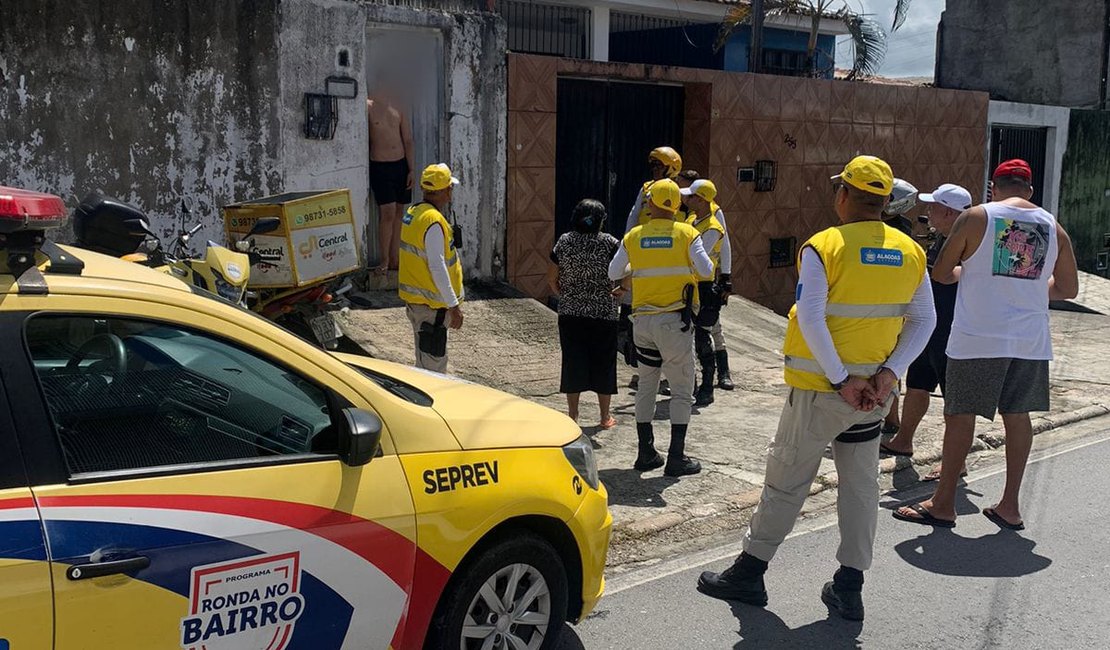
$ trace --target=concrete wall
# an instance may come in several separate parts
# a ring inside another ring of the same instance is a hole
[[[178,226],[178,207],[183,196],[195,199],[194,216],[205,224],[202,237],[224,238],[218,207],[235,199],[269,193],[281,188],[281,139],[277,52],[277,1],[262,0],[214,4],[200,0],[130,3],[40,0],[8,0],[0,24],[0,183],[59,194],[71,204],[97,188],[149,211],[156,229],[168,235]]]
[[[435,136],[447,147],[442,156],[463,183],[456,191],[452,214],[467,238],[461,255],[468,276],[503,277],[505,157],[506,78],[504,56],[506,37],[504,23],[498,16],[477,11],[477,2],[443,2],[411,0],[402,6],[390,2],[356,3],[338,0],[282,0],[281,91],[284,106],[282,162],[288,187],[349,187],[361,227],[375,227],[368,190],[368,132],[364,100],[339,100],[340,117],[334,141],[311,141],[303,137],[304,92],[321,92],[326,75],[335,74],[338,48],[350,48],[350,69],[344,73],[359,80],[360,95],[365,96],[367,85],[365,59],[367,26],[435,29],[443,33],[446,113],[436,126],[444,132]],[[375,238],[361,235],[364,246]],[[417,188],[413,200],[420,200]]]
[[[1065,0],[948,0],[941,22],[936,81],[938,87],[987,91],[993,99],[1017,102],[1093,108],[1099,101],[1101,71],[1107,8],[1105,2]]]
[[[0,183],[60,194],[72,203],[95,188],[146,209],[156,229],[169,236],[178,226],[177,209],[183,195],[198,201],[193,214],[205,224],[204,237],[223,240],[222,204],[284,191],[349,187],[360,233],[369,225],[368,134],[364,99],[339,99],[339,122],[334,140],[308,140],[303,133],[305,92],[323,92],[325,77],[339,73],[358,79],[360,95],[366,96],[365,57],[367,24],[422,26],[443,31],[446,111],[438,126],[446,160],[463,180],[452,208],[467,237],[462,260],[469,276],[503,277],[506,106],[505,35],[503,21],[474,1],[396,0],[361,2],[338,0],[245,0],[215,5],[199,0],[154,0],[148,3],[60,2],[53,0],[14,0],[5,3],[0,29]],[[338,50],[349,51],[349,66],[339,69]]]
[[[988,113],[988,121],[991,126],[1000,125],[1047,127],[1044,179],[1044,186],[1042,190],[1042,206],[1055,215],[1059,209],[1061,180],[1064,156],[1068,146],[1068,138],[1070,110],[1062,107],[995,101],[990,101]],[[984,169],[985,181],[992,170]],[[991,159],[988,153],[987,160]],[[988,152],[990,145],[988,140]]]
[[[1110,277],[1110,111],[1073,110],[1070,117],[1067,152],[1064,161],[1064,173],[1058,217],[1071,236],[1080,270]]]

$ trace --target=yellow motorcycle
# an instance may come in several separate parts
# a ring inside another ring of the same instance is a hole
[[[155,268],[179,278],[188,284],[217,295],[231,302],[246,306],[248,297],[247,285],[251,266],[274,261],[274,257],[253,251],[250,238],[255,235],[273,231],[281,225],[277,218],[259,219],[249,233],[236,243],[237,250],[232,250],[208,240],[204,258],[192,257],[190,241],[201,230],[202,224],[186,225],[191,213],[187,202],[182,203],[182,226],[174,240],[171,250],[167,251],[160,239],[151,229],[146,215],[135,207],[95,193],[82,200],[75,213],[73,222],[78,246]]]

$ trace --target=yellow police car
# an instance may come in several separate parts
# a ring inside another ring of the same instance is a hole
[[[256,316],[148,268],[44,241],[43,231],[65,217],[58,198],[0,187],[0,497],[0,649],[115,649],[550,648],[565,622],[585,617],[601,595],[611,520],[589,442],[570,420],[547,409],[487,388],[377,360],[327,353]]]

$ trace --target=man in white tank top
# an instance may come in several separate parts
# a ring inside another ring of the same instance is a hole
[[[1033,193],[1031,168],[1024,160],[1010,160],[997,166],[992,183],[995,201],[969,209],[959,217],[934,266],[931,277],[939,283],[954,283],[957,263],[961,266],[954,318],[946,352],[948,356],[944,412],[946,421],[941,475],[933,498],[894,511],[896,519],[948,528],[955,525],[955,500],[959,474],[973,439],[977,414],[992,421],[997,410],[1002,416],[1006,436],[1007,478],[1002,498],[994,507],[982,510],[984,515],[1001,527],[1016,530],[1024,529],[1018,496],[1032,441],[1031,412],[1049,409],[1048,364],[1052,357],[1048,301],[1074,298],[1078,291],[1078,275],[1071,240],[1052,215],[1029,201]]]

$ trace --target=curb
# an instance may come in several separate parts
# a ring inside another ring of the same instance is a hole
[[[618,524],[613,527],[613,540],[641,540],[692,520],[710,517],[720,514],[721,508],[707,507],[710,514],[701,517],[672,510],[635,520],[622,525]],[[1110,414],[1110,407],[1102,404],[1094,404],[1071,411],[1045,415],[1033,419],[1033,434],[1038,435],[1058,428]],[[919,456],[912,460],[904,457],[892,457],[880,460],[880,473],[891,473],[915,465],[928,465],[941,461],[939,452],[926,456]],[[733,510],[745,510],[753,508],[757,505],[761,488],[730,498],[724,509]],[[838,479],[836,472],[817,476],[808,496],[813,496],[838,486]],[[971,451],[980,451],[997,448],[1004,444],[1004,439],[993,437],[976,437]]]

